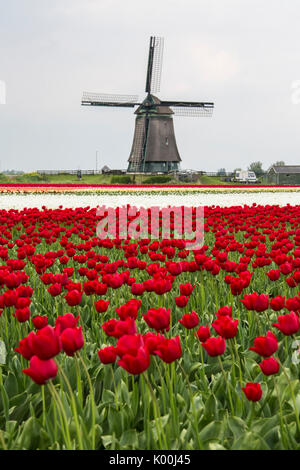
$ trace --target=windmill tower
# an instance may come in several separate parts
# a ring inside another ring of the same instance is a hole
[[[138,103],[138,95],[119,95],[97,94],[84,92],[81,104],[87,106],[139,107],[135,110],[136,118],[133,142],[128,162],[128,172],[145,173],[167,172],[178,169],[181,159],[177,147],[173,123],[173,115],[190,116],[211,116],[214,108],[214,103],[206,102],[162,101],[153,94],[160,91],[160,87],[163,51],[163,38],[157,37],[150,37],[146,85],[146,97],[142,103]]]

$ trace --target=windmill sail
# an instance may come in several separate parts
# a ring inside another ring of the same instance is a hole
[[[150,41],[147,72],[146,87],[145,91],[148,93],[154,93],[160,91],[160,87],[162,66],[164,39],[161,37],[151,37]]]
[[[81,105],[100,106],[105,106],[128,107],[133,107],[137,105],[138,95],[129,95],[107,94],[101,94],[88,92],[84,92],[83,95]]]

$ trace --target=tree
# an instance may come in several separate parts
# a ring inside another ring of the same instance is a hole
[[[272,165],[270,166],[285,166],[285,162],[283,161],[278,161],[276,162]]]
[[[224,168],[220,168],[217,172],[217,176],[225,176],[226,174],[226,169]]]
[[[258,177],[262,176],[265,173],[262,167],[262,162],[258,161],[256,162],[252,162],[248,168],[248,170],[253,171],[256,175]]]

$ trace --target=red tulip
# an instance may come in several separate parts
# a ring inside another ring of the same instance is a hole
[[[25,359],[30,360],[34,353],[32,349],[32,337],[36,336],[34,332],[30,332],[28,336],[23,339],[20,340],[18,348],[15,348],[14,350],[22,355]]]
[[[47,289],[50,294],[54,297],[58,296],[61,292],[62,288],[61,284],[57,283],[53,284]]]
[[[270,306],[274,311],[278,311],[284,308],[285,304],[285,297],[281,296],[277,296],[270,300]]]
[[[227,316],[232,317],[232,307],[230,306],[224,306],[220,308],[219,308],[217,312],[216,311],[216,316],[218,317],[223,316]]]
[[[268,376],[270,375],[277,374],[279,370],[280,366],[278,361],[273,357],[269,357],[271,358],[264,359],[259,365],[260,368],[264,375]]]
[[[82,327],[76,327],[72,328],[67,328],[61,333],[60,337],[62,345],[62,348],[67,355],[70,356],[74,356],[75,352],[79,351],[83,346],[84,344],[84,340],[82,332]]]
[[[191,329],[196,327],[199,323],[199,318],[196,312],[192,311],[192,313],[183,315],[181,319],[178,321],[187,329]]]
[[[156,354],[166,363],[170,363],[180,358],[182,353],[179,335],[174,338],[166,339],[168,338],[166,338],[158,343],[157,348],[154,352]]]
[[[226,343],[224,338],[220,336],[216,337],[211,337],[206,340],[206,341],[201,343],[204,349],[205,349],[209,356],[213,356],[223,355],[225,351],[226,347]]]
[[[110,301],[106,301],[102,299],[99,300],[95,302],[94,303],[96,310],[99,313],[103,313],[107,311]]]
[[[55,321],[55,330],[60,334],[67,328],[72,328],[76,327],[80,316],[74,317],[75,316],[71,313],[67,313],[62,316],[58,316]]]
[[[277,319],[278,323],[273,323],[273,327],[274,326],[280,330],[283,334],[287,336],[292,335],[298,332],[299,330],[299,318],[297,314],[296,313],[292,311],[290,314],[286,314],[278,317]]]
[[[243,300],[242,298],[241,302],[243,303],[247,310],[253,310],[257,312],[261,312],[267,309],[269,305],[269,299],[268,295],[262,294],[258,295],[255,291],[254,293],[247,295],[245,295]]]
[[[42,316],[38,315],[33,318],[32,317],[32,321],[36,329],[39,330],[43,328],[48,325],[48,320],[47,316]]]
[[[254,346],[249,348],[251,350],[264,357],[269,357],[275,353],[273,352],[276,352],[278,348],[278,344],[276,336],[270,331],[268,331],[265,337],[263,336],[258,337],[254,339]]]
[[[116,338],[119,338],[124,335],[131,335],[135,334],[137,330],[135,320],[132,318],[127,318],[127,319],[123,321],[121,320],[117,321],[116,319],[112,319],[104,323],[102,326],[103,329],[108,336],[112,336]]]
[[[68,305],[71,306],[75,306],[80,304],[81,302],[82,294],[83,293],[76,290],[70,290],[65,297],[65,299]]]
[[[118,364],[128,372],[135,375],[139,374],[145,371],[149,367],[150,363],[150,356],[148,350],[143,347],[139,347],[135,355],[128,354],[124,354],[118,362]]]
[[[27,369],[23,369],[22,372],[30,377],[36,384],[40,385],[44,385],[47,381],[56,377],[58,368],[57,369],[57,365],[53,359],[43,360],[36,356],[33,356],[30,360],[30,367]]]
[[[99,350],[97,353],[100,360],[103,364],[107,364],[116,362],[117,354],[115,347],[112,346],[108,346],[104,348]]]
[[[204,326],[200,326],[196,333],[195,332],[195,336],[197,336],[200,342],[206,342],[207,339],[211,336],[210,332],[209,327],[208,325]]]
[[[166,310],[167,309],[159,307],[161,308],[155,309],[153,308],[148,310],[146,314],[142,315],[145,321],[150,328],[154,328],[157,331],[169,331],[170,327],[170,309]]]
[[[212,326],[218,334],[226,339],[229,339],[235,337],[237,333],[238,325],[238,320],[232,320],[232,318],[227,316],[220,316],[219,318],[212,323]]]
[[[36,334],[30,337],[31,342],[30,346],[34,354],[34,355],[38,356],[40,360],[46,360],[52,358],[58,354],[61,350],[61,342],[60,338],[55,329],[48,325],[40,330],[38,330]]]
[[[189,298],[189,297],[181,295],[182,296],[176,297],[175,298],[175,302],[178,307],[183,308],[187,305]]]
[[[247,386],[242,388],[242,389],[246,396],[249,401],[251,401],[255,402],[260,400],[262,396],[262,390],[260,384],[256,383],[250,383],[250,382],[245,385]]]
[[[185,283],[187,284],[180,284],[179,289],[180,287],[180,294],[183,296],[190,296],[192,293],[195,287],[195,285],[192,286],[190,283]]]

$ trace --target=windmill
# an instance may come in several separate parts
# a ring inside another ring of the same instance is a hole
[[[136,116],[135,127],[133,142],[129,158],[128,172],[144,173],[167,172],[178,169],[181,159],[178,151],[174,132],[173,115],[188,116],[211,116],[214,108],[214,103],[206,102],[163,101],[152,94],[160,91],[160,87],[164,40],[160,37],[150,37],[146,85],[145,91],[147,95],[142,103],[138,103],[138,95],[131,95],[99,94],[84,92],[81,104],[87,106],[132,107],[138,106],[135,112]]]

